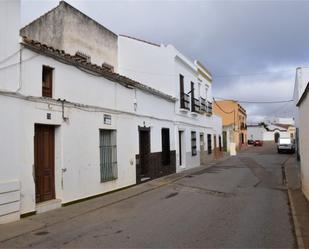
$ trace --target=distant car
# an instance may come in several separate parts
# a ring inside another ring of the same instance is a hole
[[[260,140],[255,140],[254,142],[254,146],[262,146],[263,144],[264,143]]]
[[[278,154],[279,153],[286,152],[291,153],[295,153],[295,145],[294,141],[290,138],[279,138],[277,145]]]
[[[253,145],[254,144],[254,140],[250,139],[249,138],[248,143],[249,145]]]

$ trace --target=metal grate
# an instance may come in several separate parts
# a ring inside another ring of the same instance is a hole
[[[116,135],[116,131],[110,130],[100,130],[100,164],[101,178],[101,182],[105,182],[117,179],[118,175],[117,164],[117,156]]]

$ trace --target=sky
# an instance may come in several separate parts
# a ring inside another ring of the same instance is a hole
[[[254,102],[283,101],[292,99],[295,80],[295,71],[298,66],[309,66],[309,34],[308,30],[309,16],[309,1],[285,0],[268,1],[264,0],[256,1],[245,0],[231,1],[205,1],[187,1],[137,0],[133,1],[125,0],[66,0],[72,5],[117,34],[124,34],[161,44],[172,44],[185,55],[192,60],[197,59],[203,63],[213,75],[213,95],[218,99],[236,99],[247,109],[248,119],[251,123],[260,121],[266,116],[289,117],[293,116],[294,107],[292,102],[288,103],[265,104],[247,103],[247,101]],[[22,27],[47,11],[58,5],[58,0],[22,0]]]

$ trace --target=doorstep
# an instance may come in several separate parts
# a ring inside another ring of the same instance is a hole
[[[52,200],[43,202],[36,204],[36,213],[42,213],[59,208],[61,207],[61,205],[62,201],[59,199],[54,199]]]

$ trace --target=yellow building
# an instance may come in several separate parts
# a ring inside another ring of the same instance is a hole
[[[231,100],[226,100],[222,101],[214,101],[213,106],[213,112],[222,118],[223,130],[223,147],[224,151],[229,151],[229,144],[234,142],[236,146],[236,150],[240,150],[247,145],[247,124],[246,126],[247,118],[246,111],[237,101]]]

